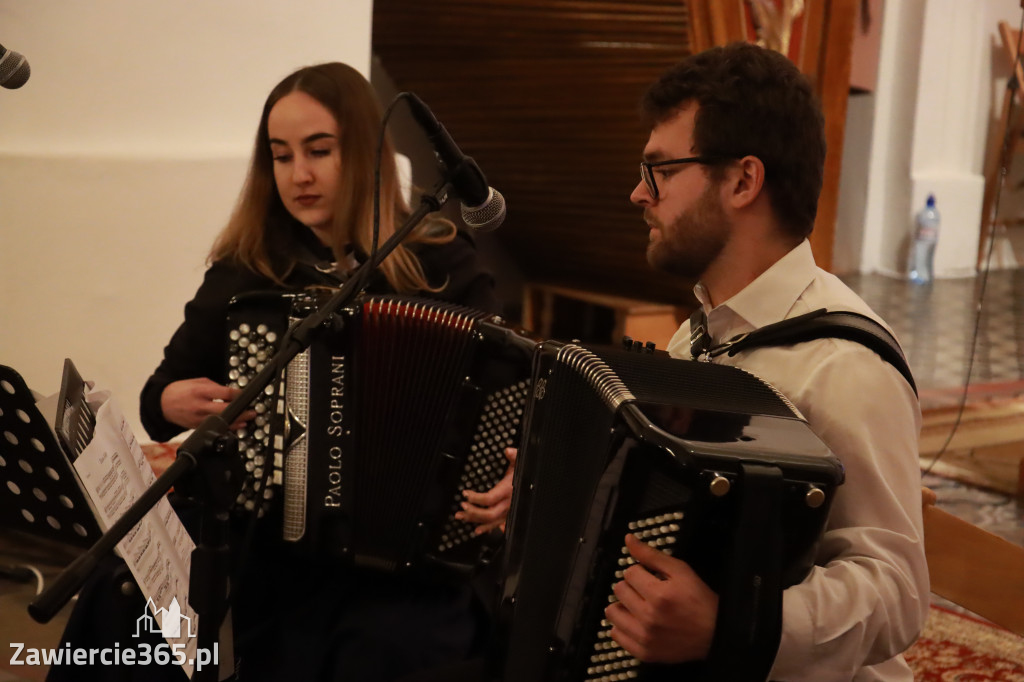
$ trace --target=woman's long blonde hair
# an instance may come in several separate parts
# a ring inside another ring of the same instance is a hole
[[[373,173],[382,115],[380,104],[371,86],[359,72],[344,63],[332,62],[302,68],[284,79],[271,91],[263,108],[247,178],[228,223],[216,239],[209,255],[210,262],[228,258],[281,284],[295,265],[295,260],[282,261],[282,255],[293,238],[287,234],[298,226],[283,204],[275,185],[267,124],[270,111],[281,98],[297,90],[308,94],[330,111],[338,123],[342,161],[331,234],[333,253],[341,261],[344,247],[350,244],[368,254],[372,243],[374,182]],[[390,136],[385,136],[381,159],[380,243],[384,242],[411,213],[402,193]],[[431,290],[418,259],[405,245],[399,245],[379,267],[394,290],[401,293]],[[447,220],[435,220],[420,225],[404,242],[447,243],[455,237],[456,227]]]

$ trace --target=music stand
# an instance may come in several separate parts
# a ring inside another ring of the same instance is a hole
[[[101,537],[102,533],[92,513],[88,499],[80,487],[69,456],[58,442],[50,424],[37,405],[35,397],[18,372],[8,366],[0,365],[0,481],[0,525],[41,537],[81,547],[89,547]],[[65,387],[67,382],[70,361],[65,360]]]

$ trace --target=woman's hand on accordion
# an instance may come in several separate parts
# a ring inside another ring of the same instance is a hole
[[[626,536],[626,546],[637,563],[626,570],[621,581],[615,584],[613,589],[618,601],[605,608],[606,617],[612,625],[611,637],[632,655],[643,662],[678,663],[706,658],[711,644],[717,617],[718,597],[686,563],[649,546],[631,534]]]
[[[241,393],[241,389],[224,386],[204,377],[200,377],[172,382],[165,387],[161,395],[161,410],[166,420],[188,429],[196,428],[207,416],[220,414],[231,400]],[[257,416],[255,410],[247,410],[229,428],[236,430]]]
[[[457,513],[455,518],[471,523],[479,524],[474,533],[479,535],[496,528],[504,532],[505,528],[505,523],[511,500],[514,467],[518,449],[512,448],[506,448],[505,455],[510,463],[503,477],[496,485],[486,492],[479,492],[468,490],[462,491],[466,501],[462,502],[462,511]]]

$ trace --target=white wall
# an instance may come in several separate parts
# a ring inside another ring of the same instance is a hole
[[[988,113],[984,93],[987,89],[981,75],[989,66],[985,61],[988,39],[995,29],[994,25],[986,27],[975,3],[961,0],[928,0],[925,9],[911,164],[911,190],[909,194],[912,209],[917,210],[924,205],[929,194],[935,194],[942,221],[940,240],[935,255],[935,268],[937,276],[963,276],[975,273],[984,180],[982,171]]]
[[[206,252],[230,212],[244,175],[262,103],[270,88],[297,66],[339,59],[369,74],[372,0],[307,0],[299,4],[265,0],[212,0],[174,3],[163,0],[36,0],[0,0],[0,43],[25,55],[33,70],[27,85],[16,91],[0,90],[0,362],[16,369],[33,389],[45,395],[58,391],[63,358],[71,357],[85,377],[113,391],[141,438],[147,439],[138,421],[137,395],[182,316],[182,308],[201,280]]]
[[[855,150],[849,169],[844,157],[836,247],[843,246],[844,254],[836,253],[837,269],[904,276],[907,250],[913,227],[913,217],[929,193],[935,193],[942,218],[942,231],[936,253],[936,276],[953,277],[974,274],[980,227],[984,155],[993,115],[997,115],[1008,70],[998,46],[997,21],[1003,19],[1017,27],[1021,18],[1020,0],[889,0],[885,3],[878,83],[875,92],[849,108],[846,150]],[[870,148],[868,160],[857,165],[857,149]]]

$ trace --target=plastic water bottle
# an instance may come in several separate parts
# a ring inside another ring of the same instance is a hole
[[[927,199],[925,207],[916,214],[916,230],[910,252],[908,268],[910,281],[920,284],[931,282],[934,275],[933,263],[935,250],[939,235],[940,215],[936,208],[935,196],[931,193]]]

